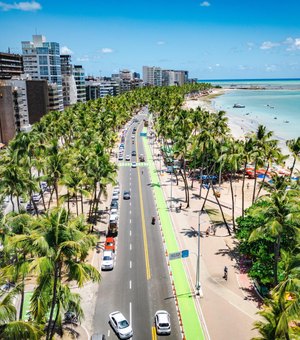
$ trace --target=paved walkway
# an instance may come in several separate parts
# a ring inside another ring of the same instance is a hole
[[[182,180],[177,187],[174,175],[171,187],[171,174],[160,173],[161,159],[157,156],[160,147],[156,144],[149,147],[147,155],[150,159],[145,159],[149,164],[150,173],[152,172],[151,163],[150,148],[153,157],[159,182],[158,186],[154,182],[154,194],[160,187],[169,208],[171,201],[171,193],[173,206],[167,215],[171,219],[178,250],[189,249],[190,257],[186,259],[172,261],[171,266],[173,271],[173,262],[182,263],[188,279],[190,292],[185,291],[185,297],[192,298],[196,308],[206,339],[219,340],[235,339],[247,340],[256,335],[252,330],[254,321],[258,318],[256,314],[259,304],[253,286],[244,269],[238,262],[235,251],[235,241],[233,237],[228,236],[225,226],[218,227],[215,234],[206,235],[206,230],[211,224],[208,213],[203,213],[200,217],[200,251],[201,255],[200,264],[200,278],[203,295],[202,299],[195,295],[197,252],[197,243],[198,229],[200,202],[196,195],[192,195],[189,208],[176,213],[175,204],[178,208],[180,201],[185,208],[184,197],[184,192]],[[189,321],[189,314],[183,309],[181,313],[183,324],[184,334],[188,340],[199,340],[203,338],[202,331],[198,332],[197,336],[190,334],[195,324]],[[223,279],[223,270],[225,265],[229,268],[228,280]],[[194,183],[193,193],[199,193],[199,184]],[[165,223],[169,223],[165,218],[161,221],[164,234],[165,232]],[[167,249],[171,251],[177,251],[167,243]],[[174,282],[177,289],[177,274],[174,273]],[[210,201],[214,202],[214,197],[209,196]],[[212,205],[208,208],[216,209],[216,206]],[[164,207],[159,206],[159,214]],[[155,179],[151,173],[151,180]],[[179,298],[179,307],[181,307]]]

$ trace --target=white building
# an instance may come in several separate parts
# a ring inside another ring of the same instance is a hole
[[[30,75],[32,79],[43,79],[47,80],[49,84],[55,85],[57,91],[57,95],[56,102],[58,103],[54,108],[62,112],[63,108],[62,77],[61,73],[60,52],[59,44],[55,42],[46,42],[45,37],[41,35],[33,35],[33,41],[22,41],[22,48],[24,73]],[[53,110],[53,109],[50,102],[50,109]]]
[[[162,69],[159,67],[154,67],[156,66],[151,67],[147,66],[143,66],[143,81],[145,85],[162,86]]]
[[[83,65],[74,65],[73,69],[73,73],[75,80],[77,91],[77,102],[80,102],[85,103],[86,101],[87,96],[86,95],[85,76],[85,72],[82,66]]]
[[[180,86],[188,82],[188,71],[176,70],[162,70],[162,85],[165,86],[171,86],[175,85]]]
[[[77,101],[77,89],[74,75],[73,74],[73,67],[71,63],[71,55],[60,55],[61,63],[62,82],[63,96],[63,102],[65,107],[76,103]]]

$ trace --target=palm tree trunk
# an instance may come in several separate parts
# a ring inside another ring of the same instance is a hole
[[[209,184],[207,191],[204,201],[202,206],[201,211],[203,211],[207,200],[210,189],[211,186]],[[201,200],[201,195],[200,198]]]
[[[53,186],[52,192],[51,190],[50,195],[50,196],[48,204],[48,211],[50,208],[50,206],[52,199],[54,191],[55,190]]]
[[[59,207],[59,203],[58,190],[58,186],[57,179],[55,179],[54,185],[56,196],[56,206]]]
[[[84,214],[84,210],[83,199],[83,195],[81,191],[81,213]]]
[[[254,174],[254,186],[253,190],[252,203],[254,203],[255,199],[256,186],[257,178],[256,174],[257,168],[257,160],[255,161]]]
[[[230,172],[230,184],[231,192],[232,208],[232,219],[234,233],[236,231],[235,224],[235,208],[234,195],[232,181],[232,172]]]
[[[10,198],[10,199],[12,206],[12,211],[15,212],[15,207],[13,199],[13,195],[11,193]]]
[[[270,166],[269,161],[267,167],[267,168],[264,174],[264,177],[259,189],[258,194],[257,192],[256,201],[258,198],[262,188],[265,181],[265,179],[267,175],[269,168],[269,164]]]
[[[212,178],[211,180],[211,186],[213,190],[214,195],[217,201],[218,205],[220,209],[221,214],[225,225],[227,229],[229,236],[231,235],[231,232],[228,224],[225,218],[225,217],[222,207],[218,198],[212,182]]]
[[[296,161],[296,157],[294,157],[293,164],[291,168],[290,176],[290,180],[291,179],[295,165]]]
[[[46,340],[50,340],[51,339],[52,329],[52,320],[55,307],[56,303],[57,291],[57,285],[58,281],[59,273],[58,263],[56,261],[55,263],[54,279],[53,284],[53,293],[51,305],[50,316],[49,316],[47,332],[46,336]]]
[[[77,193],[75,193],[76,205],[76,215],[78,216],[79,215],[78,204],[78,200]]]
[[[247,162],[245,162],[244,167],[243,174],[242,189],[242,217],[244,217],[244,213],[245,207],[244,209],[245,201],[245,180],[246,170]]]

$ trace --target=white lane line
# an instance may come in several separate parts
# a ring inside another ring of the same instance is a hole
[[[131,228],[129,234],[131,237]]]
[[[130,213],[131,215],[131,211],[130,209]]]
[[[131,291],[132,287],[132,281],[130,279],[129,284],[129,288]]]
[[[132,261],[130,261],[130,270],[132,267]]]
[[[130,321],[129,319],[131,327],[132,325],[132,304],[130,301],[129,306],[129,311],[130,319],[129,317]]]
[[[130,252],[132,249],[132,244],[130,242]]]
[[[129,222],[131,225],[132,220],[130,218]],[[131,234],[130,233],[130,235],[131,235]]]

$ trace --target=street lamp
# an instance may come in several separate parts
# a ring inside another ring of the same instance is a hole
[[[198,240],[197,238],[198,243],[197,260],[196,277],[196,283],[195,287],[196,291],[196,295],[203,297],[203,294],[200,281],[200,220],[201,210],[199,210],[198,219]]]
[[[172,194],[172,190],[173,174],[173,160],[172,158],[171,169],[171,188],[170,197],[171,195],[170,202],[170,211],[172,211],[172,203],[173,199]]]

